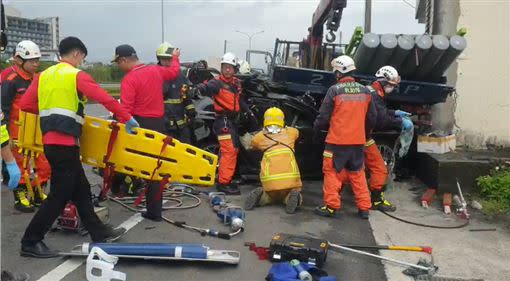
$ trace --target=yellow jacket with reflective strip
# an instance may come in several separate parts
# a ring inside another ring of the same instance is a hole
[[[299,136],[299,131],[291,127],[286,127],[279,133],[275,134],[271,134],[263,131],[256,134],[253,139],[251,144],[254,149],[265,151],[261,162],[260,177],[264,191],[273,191],[291,189],[300,189],[302,186],[299,169],[293,152],[295,142]]]
[[[78,137],[81,135],[81,127],[84,122],[83,113],[85,101],[80,99],[77,88],[77,76],[80,70],[67,63],[62,62],[48,68],[42,72],[39,78],[38,97],[38,105],[41,124],[41,129],[43,134],[49,131],[57,131]]]

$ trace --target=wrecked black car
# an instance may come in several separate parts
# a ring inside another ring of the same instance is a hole
[[[239,132],[241,136],[246,133],[256,132],[262,129],[263,115],[266,110],[271,107],[278,107],[284,111],[286,125],[297,128],[300,132],[300,137],[296,145],[296,157],[301,173],[305,177],[316,177],[321,175],[322,155],[324,145],[312,143],[313,123],[318,112],[313,98],[306,95],[299,97],[290,96],[285,94],[286,88],[280,84],[271,82],[267,76],[262,74],[238,76],[242,81],[244,94],[247,101],[256,117],[255,121],[242,113],[239,123]],[[219,154],[219,147],[216,138],[212,131],[212,126],[214,119],[214,114],[211,98],[199,96],[194,99],[195,106],[197,113],[195,128],[196,141],[195,145],[208,151]],[[257,151],[248,151],[241,147],[237,167],[238,173],[243,176],[258,175],[259,167],[262,153]]]
[[[323,144],[314,143],[312,139],[313,133],[313,124],[323,98],[328,88],[335,83],[334,74],[330,71],[292,67],[284,65],[277,65],[273,59],[271,64],[268,68],[269,74],[256,72],[248,75],[237,75],[242,81],[244,94],[256,116],[256,122],[243,115],[240,119],[240,134],[262,130],[263,115],[266,109],[275,106],[285,111],[285,124],[299,129],[300,137],[296,145],[296,157],[302,176],[306,178],[321,176]],[[399,88],[386,99],[389,108],[401,108],[416,115],[415,125],[418,125],[418,132],[426,131],[430,124],[430,106],[445,101],[447,96],[454,92],[453,88],[442,83],[432,83],[403,80]],[[195,127],[196,141],[194,145],[217,154],[219,147],[215,136],[212,132],[212,124],[214,120],[214,114],[211,98],[198,96],[194,98],[197,115]],[[385,131],[383,132],[374,132],[373,136],[378,144],[389,170],[392,171],[396,161],[395,156],[399,143],[400,131]],[[238,173],[242,175],[254,175],[258,174],[261,152],[247,151],[241,148],[238,160]],[[186,75],[192,85],[208,80],[219,74],[219,70],[208,68],[205,60],[196,63],[187,65]],[[376,77],[359,74],[354,77],[363,84],[369,85]]]

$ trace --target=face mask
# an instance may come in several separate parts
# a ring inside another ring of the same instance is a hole
[[[271,125],[266,127],[265,127],[268,132],[272,134],[275,134],[281,132],[282,128],[282,127],[275,125]]]
[[[395,87],[390,85],[386,85],[384,88],[384,92],[387,94],[389,94],[393,91]]]

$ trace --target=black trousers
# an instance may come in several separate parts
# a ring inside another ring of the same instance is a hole
[[[106,232],[106,226],[103,224],[94,211],[94,207],[91,198],[91,190],[80,160],[79,146],[44,145],[44,153],[51,167],[51,180],[50,191],[46,200],[39,209],[32,219],[27,228],[22,239],[22,244],[36,243],[42,240],[67,203],[71,201],[76,205],[81,221],[90,234],[93,241],[99,241],[105,238]]]
[[[161,217],[162,213],[162,196],[159,196],[160,185],[160,181],[152,181],[148,183],[149,185],[147,193],[145,194],[146,198],[146,207],[148,215],[154,217]],[[159,118],[145,117],[138,116],[134,116],[134,117],[140,125],[141,129],[142,128],[153,130],[161,133],[166,134],[165,121],[163,117]],[[158,196],[159,200],[155,200]]]
[[[335,170],[338,172],[345,168],[349,171],[355,172],[363,169],[364,161],[364,145],[338,145],[326,144],[325,149],[333,152],[333,162]]]

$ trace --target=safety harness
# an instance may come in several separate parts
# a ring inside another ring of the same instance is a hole
[[[282,145],[286,147],[291,150],[292,153],[295,153],[293,149],[289,146],[286,144],[276,140],[272,138],[266,134],[263,134],[265,137],[274,142],[274,144],[263,150],[263,154],[264,153],[270,149],[276,146],[281,144]]]

